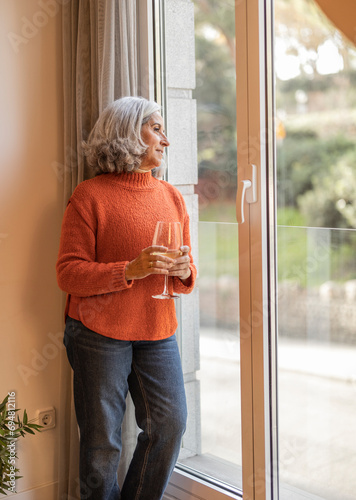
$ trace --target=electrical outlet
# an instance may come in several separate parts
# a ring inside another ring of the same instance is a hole
[[[41,430],[42,432],[46,430],[49,430],[54,428],[56,424],[55,417],[55,410],[54,406],[49,408],[44,409],[40,410],[37,410],[37,414],[38,422],[39,425],[43,426]]]

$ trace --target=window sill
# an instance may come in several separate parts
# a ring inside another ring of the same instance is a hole
[[[165,500],[169,500],[172,498],[182,500],[192,499],[217,500],[241,500],[242,496],[241,488],[242,482],[242,472],[241,467],[226,461],[207,455],[198,455],[180,460],[176,467],[164,497]],[[209,479],[218,477],[220,481],[214,481]]]
[[[186,472],[176,468],[173,473],[169,484],[163,497],[163,500],[218,500],[241,500],[242,496],[232,494],[217,486],[214,486],[198,478],[194,477]]]
[[[204,455],[197,455],[180,460],[174,471],[169,485],[163,498],[165,500],[228,500],[232,499],[237,500],[241,500],[242,496],[242,467],[223,460],[217,459],[210,455],[206,454]],[[318,496],[284,483],[280,483],[279,500],[325,500]],[[209,477],[220,477],[219,485],[212,484],[209,480]],[[202,477],[197,477],[198,473],[194,471],[199,471]],[[224,483],[227,485],[228,491],[224,488]],[[232,492],[236,489],[235,493]]]

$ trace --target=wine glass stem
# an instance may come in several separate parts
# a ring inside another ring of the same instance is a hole
[[[169,295],[168,288],[168,275],[165,275],[164,286],[164,290],[162,294],[165,295]]]

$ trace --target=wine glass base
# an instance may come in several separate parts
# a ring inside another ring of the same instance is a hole
[[[158,299],[175,299],[179,298],[179,295],[162,294],[158,295],[152,296],[153,298]]]

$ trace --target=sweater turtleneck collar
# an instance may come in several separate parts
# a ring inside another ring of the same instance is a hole
[[[114,182],[118,182],[123,185],[129,188],[134,189],[141,189],[152,188],[156,186],[157,180],[152,175],[150,170],[146,172],[128,172],[107,174]]]

